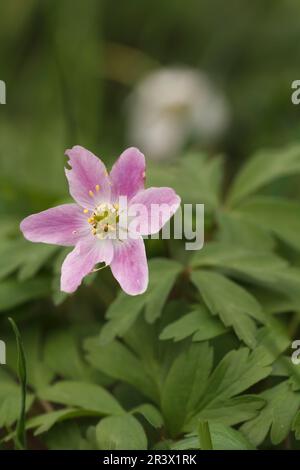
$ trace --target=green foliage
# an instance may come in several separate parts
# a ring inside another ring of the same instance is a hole
[[[206,155],[197,153],[185,155],[176,165],[165,167],[163,165],[154,167],[150,174],[149,185],[162,186],[168,186],[173,187],[180,196],[187,202],[204,203],[209,211],[217,208],[219,203],[221,188],[223,164],[223,160],[219,157],[210,160]],[[201,166],[201,171],[198,170]]]
[[[254,450],[255,448],[243,435],[242,433],[228,426],[218,423],[211,423],[209,426],[211,437],[211,444],[212,450]],[[193,433],[189,433],[182,440],[178,441],[173,445],[172,444],[172,449],[176,450],[195,449],[199,448],[199,437]],[[204,451],[206,446],[202,446],[200,441],[200,448]]]
[[[237,209],[237,214],[242,218],[254,222],[274,234],[283,241],[289,244],[296,250],[300,249],[299,237],[296,237],[300,227],[299,217],[300,215],[300,203],[281,198],[270,196],[260,196],[248,200]],[[274,213],[276,213],[276,217],[274,217]]]
[[[146,396],[150,396],[153,400],[157,395],[157,388],[155,383],[145,369],[141,360],[123,344],[117,341],[112,342],[106,346],[101,346],[99,339],[96,337],[87,340],[85,344],[87,352],[87,359],[91,364],[102,372],[110,376],[114,379],[124,381],[134,387]]]
[[[96,427],[96,438],[98,446],[100,450],[140,450],[147,449],[147,439],[144,430],[140,424],[133,416],[127,415],[115,416],[103,419]]]
[[[182,268],[180,264],[172,260],[162,259],[154,259],[149,262],[150,276],[150,280],[148,289],[146,293],[136,298],[128,296],[121,291],[116,300],[112,303],[107,311],[106,316],[109,320],[102,329],[100,339],[103,344],[110,341],[117,336],[123,336],[134,322],[143,308],[145,308],[145,315],[150,324],[160,316],[162,309],[176,278]]]
[[[184,198],[207,203],[206,242],[202,251],[185,253],[174,242],[167,245],[158,240],[148,242],[150,281],[147,293],[133,298],[117,291],[116,284],[106,269],[93,276],[72,296],[61,296],[57,290],[60,262],[67,251],[28,244],[17,237],[10,224],[0,234],[0,251],[5,262],[0,271],[0,309],[4,318],[9,309],[18,320],[27,360],[28,382],[26,389],[26,430],[33,432],[35,440],[51,449],[145,449],[160,448],[183,449],[246,449],[297,446],[300,434],[300,384],[298,368],[290,362],[291,342],[299,334],[300,316],[299,202],[277,194],[274,181],[283,177],[288,178],[300,169],[298,147],[260,153],[251,160],[236,178],[226,197],[221,197],[223,160],[191,155],[167,173],[156,168],[150,174],[154,185],[165,177],[165,183],[181,189]],[[20,396],[15,339],[4,326],[9,364],[0,370],[0,425],[3,429],[4,445],[19,434]]]
[[[192,341],[204,341],[218,336],[225,333],[227,330],[218,319],[212,316],[205,306],[200,304],[195,306],[195,307],[192,311],[166,326],[160,335],[160,339],[174,339],[174,341],[179,341],[192,335]]]
[[[13,279],[7,280],[1,283],[0,288],[0,313],[14,308],[25,303],[34,299],[38,299],[47,296],[50,292],[50,288],[48,280],[41,278],[33,279],[23,282],[18,281]]]
[[[199,434],[200,444],[200,448],[204,450],[213,450],[212,440],[210,432],[209,425],[207,421],[201,422],[203,421],[200,421],[199,426]]]
[[[243,199],[247,198],[276,179],[295,174],[296,173],[300,173],[300,149],[299,145],[294,145],[283,151],[282,150],[272,151],[260,151],[249,160],[235,180],[229,192],[228,203],[232,206],[238,205]]]
[[[261,445],[270,429],[270,434],[271,442],[276,445],[283,441],[290,431],[292,424],[300,405],[300,394],[293,391],[288,381],[286,381],[262,393],[261,396],[265,399],[267,404],[257,417],[244,424],[241,428],[241,430],[249,440],[251,442],[255,445]]]
[[[16,428],[15,444],[17,449],[25,449],[26,447],[25,421],[26,405],[27,377],[26,360],[20,333],[16,324],[12,318],[9,318],[9,321],[13,329],[15,336],[17,347],[17,358],[18,374],[20,382],[21,388],[21,396],[20,413]]]
[[[166,424],[172,436],[176,437],[184,427],[186,422],[195,411],[198,402],[204,390],[205,385],[212,366],[212,352],[209,348],[207,343],[193,344],[187,351],[183,351],[180,355],[178,355],[172,364],[164,381],[161,394],[161,405]]]
[[[110,393],[100,386],[95,384],[71,381],[61,381],[45,389],[39,391],[38,396],[43,400],[70,406],[75,406],[84,410],[96,412],[103,415],[118,414],[123,412],[122,408]]]
[[[0,375],[0,398],[1,402],[0,409],[0,427],[8,429],[16,422],[21,415],[22,410],[21,405],[22,396],[20,387],[10,375],[5,372],[1,370]],[[32,394],[27,393],[26,400],[26,409],[29,410],[32,404],[34,398]]]
[[[222,321],[226,327],[232,326],[238,337],[251,347],[255,347],[256,343],[255,337],[256,327],[253,318],[261,320],[263,316],[261,308],[259,304],[253,296],[249,294],[246,290],[221,274],[204,270],[193,273],[191,278],[193,282],[199,290],[207,306],[213,315],[219,315]]]

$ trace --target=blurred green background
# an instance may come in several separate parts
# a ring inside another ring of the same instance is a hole
[[[255,149],[262,146],[274,146],[297,140],[299,133],[299,108],[291,104],[291,82],[299,77],[300,3],[292,0],[254,0],[250,2],[239,0],[190,0],[186,2],[179,0],[133,0],[115,2],[95,0],[76,1],[66,0],[11,0],[2,3],[0,22],[0,79],[5,81],[7,86],[7,105],[0,105],[0,167],[1,189],[0,209],[2,213],[16,214],[20,217],[33,211],[44,209],[55,201],[66,198],[68,194],[63,171],[65,149],[75,144],[86,146],[108,163],[112,162],[126,145],[130,145],[126,129],[128,117],[127,100],[138,80],[162,66],[187,66],[205,73],[227,99],[230,111],[230,122],[221,138],[210,146],[209,151],[226,153],[229,174]],[[187,141],[185,147],[201,147],[201,143]]]

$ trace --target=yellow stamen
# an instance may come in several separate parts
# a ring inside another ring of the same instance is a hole
[[[94,196],[93,190],[92,192],[90,189],[89,194],[89,196],[92,197]]]
[[[89,212],[89,210],[88,209],[84,209],[83,211],[85,214]]]
[[[95,187],[96,191],[99,191],[100,189],[100,185],[97,184]]]

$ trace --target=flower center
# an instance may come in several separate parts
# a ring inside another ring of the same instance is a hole
[[[118,204],[103,203],[97,206],[92,215],[88,220],[88,221],[92,228],[92,232],[97,238],[101,239],[110,238],[114,238],[116,235],[117,226],[119,221],[119,208]]]

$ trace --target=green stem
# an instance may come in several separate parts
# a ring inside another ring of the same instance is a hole
[[[16,324],[12,318],[8,318],[11,325],[15,334],[17,346],[18,358],[18,372],[19,378],[21,385],[21,400],[20,415],[17,424],[16,430],[15,445],[18,450],[22,450],[26,449],[26,439],[25,424],[26,402],[27,374],[26,367],[26,363],[24,351],[20,333],[18,328]]]
[[[211,436],[208,422],[206,421],[200,421],[199,424],[198,431],[200,444],[200,448],[203,450],[213,450],[213,448]]]

